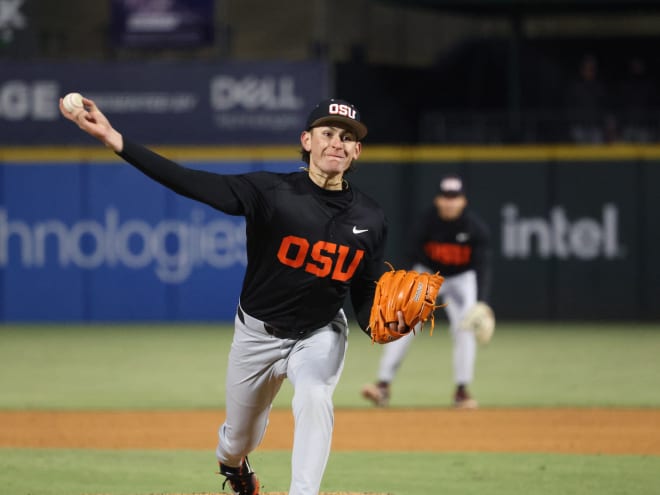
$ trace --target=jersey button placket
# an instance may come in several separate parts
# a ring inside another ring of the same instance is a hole
[[[335,236],[335,221],[333,218],[328,224],[328,225],[326,229],[327,235],[329,240],[334,240]]]

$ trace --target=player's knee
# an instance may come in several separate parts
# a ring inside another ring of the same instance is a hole
[[[311,384],[302,386],[296,388],[293,400],[293,405],[294,409],[303,413],[306,412],[318,414],[327,414],[332,412],[332,393],[330,387],[323,385],[315,385]]]

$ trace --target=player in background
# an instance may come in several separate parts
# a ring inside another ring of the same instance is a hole
[[[234,324],[235,330],[229,356],[226,383],[226,420],[220,428],[216,456],[225,481],[236,495],[259,495],[261,486],[246,457],[259,445],[265,433],[272,403],[286,377],[293,385],[294,432],[290,495],[317,495],[330,451],[333,423],[333,394],[344,365],[348,331],[347,320],[342,307],[349,292],[357,321],[366,333],[377,280],[385,268],[383,257],[387,223],[380,207],[346,180],[345,174],[359,157],[367,130],[356,107],[344,100],[323,100],[311,111],[300,139],[302,158],[306,165],[301,171],[290,173],[255,172],[238,175],[224,175],[186,168],[128,139],[114,129],[92,100],[83,99],[84,107],[68,112],[60,99],[60,112],[149,177],[181,195],[194,199],[228,214],[245,216],[248,261]],[[407,330],[401,312],[398,323],[391,324],[400,331]]]
[[[477,402],[470,394],[468,387],[473,380],[477,344],[474,332],[461,329],[461,323],[467,311],[478,301],[487,301],[490,281],[490,259],[489,234],[486,225],[477,215],[466,209],[467,203],[463,181],[459,175],[448,175],[442,178],[432,206],[420,219],[420,223],[413,226],[414,230],[409,256],[413,271],[439,272],[445,279],[438,296],[445,303],[453,344],[453,372],[455,383],[453,402],[454,408],[473,409],[477,407]],[[389,404],[391,384],[414,338],[413,333],[385,346],[380,362],[377,382],[363,386],[362,395],[379,407],[385,407]]]

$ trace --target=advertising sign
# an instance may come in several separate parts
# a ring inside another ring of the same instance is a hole
[[[169,191],[127,165],[0,163],[0,321],[116,321],[165,320],[228,321],[234,317],[246,264],[244,217],[231,217]],[[659,164],[627,162],[579,163],[541,161],[508,163],[383,164],[362,162],[346,179],[380,203],[388,219],[388,238],[384,257],[398,269],[406,267],[412,221],[431,204],[441,174],[457,170],[466,178],[469,206],[481,216],[491,232],[492,281],[490,301],[500,319],[585,320],[626,320],[659,318],[660,267],[654,249],[659,242],[660,202],[654,186],[660,179]],[[291,162],[255,161],[240,163],[185,163],[191,167],[231,174],[257,170],[292,171],[299,167],[294,157]]]
[[[247,260],[244,217],[229,216],[176,194],[147,178],[130,166],[112,165],[37,164],[33,165],[10,164],[0,167],[0,250],[0,320],[17,321],[104,321],[177,320],[215,321],[232,319],[237,305]],[[258,163],[222,164],[222,173],[239,173],[261,168]],[[270,164],[270,169],[292,171],[297,164]],[[187,165],[197,169],[215,170],[207,163]]]
[[[283,63],[279,62],[259,63],[242,62],[204,63],[137,63],[115,64],[96,63],[76,64],[21,64],[0,62],[0,145],[91,144],[93,140],[59,116],[58,99],[73,90],[93,99],[116,129],[135,140],[152,144],[197,144],[204,145],[227,144],[290,144],[297,142],[308,113],[319,100],[328,96],[328,70],[325,64],[317,62]]]
[[[113,38],[118,45],[133,47],[189,47],[212,44],[214,36],[214,0],[171,0],[167,1],[157,0],[112,0],[111,4],[112,30]]]
[[[386,258],[398,266],[406,266],[411,224],[431,204],[443,173],[458,172],[466,179],[468,206],[482,217],[490,230],[492,259],[492,280],[490,300],[501,319],[591,320],[657,318],[660,289],[659,264],[652,252],[658,238],[659,208],[654,186],[660,173],[656,162],[640,163],[629,161],[562,162],[540,160],[525,162],[450,162],[435,164],[408,164],[396,167],[389,164],[362,164],[351,179],[383,206],[390,223]],[[378,180],[374,180],[374,169],[378,166]]]

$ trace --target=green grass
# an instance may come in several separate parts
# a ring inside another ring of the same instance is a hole
[[[633,494],[638,495],[656,495],[660,486],[657,475],[660,470],[660,457],[653,456],[524,454],[339,452],[331,455],[322,487],[323,491],[347,491],[391,493],[397,495],[439,494],[488,495],[532,494],[537,495]],[[160,493],[219,493],[222,478],[215,474],[216,468],[212,453],[184,451],[136,451],[0,449],[1,458],[0,483],[3,494],[60,495],[108,494],[121,495],[136,495]],[[289,486],[290,452],[257,452],[252,457],[252,463],[264,482],[266,491],[287,491]]]
[[[227,325],[163,325],[144,326],[99,325],[0,326],[0,409],[182,409],[223,407],[225,367],[232,333]],[[483,406],[496,407],[579,406],[660,407],[660,325],[584,324],[580,325],[500,324],[492,342],[479,348],[473,390]],[[448,405],[452,387],[450,339],[442,322],[431,337],[427,332],[417,336],[394,384],[392,407],[435,407]],[[375,380],[381,349],[354,327],[351,334],[345,369],[335,395],[336,407],[369,407],[359,398],[359,389],[364,383]],[[276,407],[289,407],[292,391],[287,381],[275,403]]]
[[[54,325],[50,326],[5,326],[0,332],[0,408],[25,409],[131,409],[220,407],[223,403],[225,366],[231,335],[228,326],[181,326],[171,325],[145,326],[119,325],[67,326]]]
[[[499,325],[492,343],[478,348],[475,379],[472,389],[482,405],[490,407],[611,407],[660,407],[660,325],[574,324],[540,325],[520,324]],[[401,367],[393,392],[392,405],[438,406],[448,403],[451,391],[451,343],[446,331],[434,335],[422,334],[419,342],[413,343],[410,354]],[[352,369],[347,375],[355,375]]]
[[[232,333],[226,325],[0,325],[0,409],[183,409],[223,407],[225,366]],[[483,407],[660,407],[660,324],[512,324],[500,323],[492,344],[479,348],[474,390]],[[380,492],[402,495],[436,494],[493,495],[584,495],[660,494],[660,456],[527,454],[493,453],[333,452],[324,479],[322,490]],[[217,475],[213,452],[58,449],[13,449],[0,447],[0,494],[5,495],[136,495],[160,493],[218,492],[221,482]],[[451,347],[444,323],[440,322],[432,337],[426,332],[417,338],[395,381],[392,407],[445,407],[451,394]],[[375,378],[381,349],[353,327],[344,374],[334,396],[337,408],[369,407],[359,396],[359,387]],[[287,491],[290,477],[290,452],[257,452],[250,457],[268,491]],[[287,383],[276,400],[276,407],[289,407],[292,391]]]

